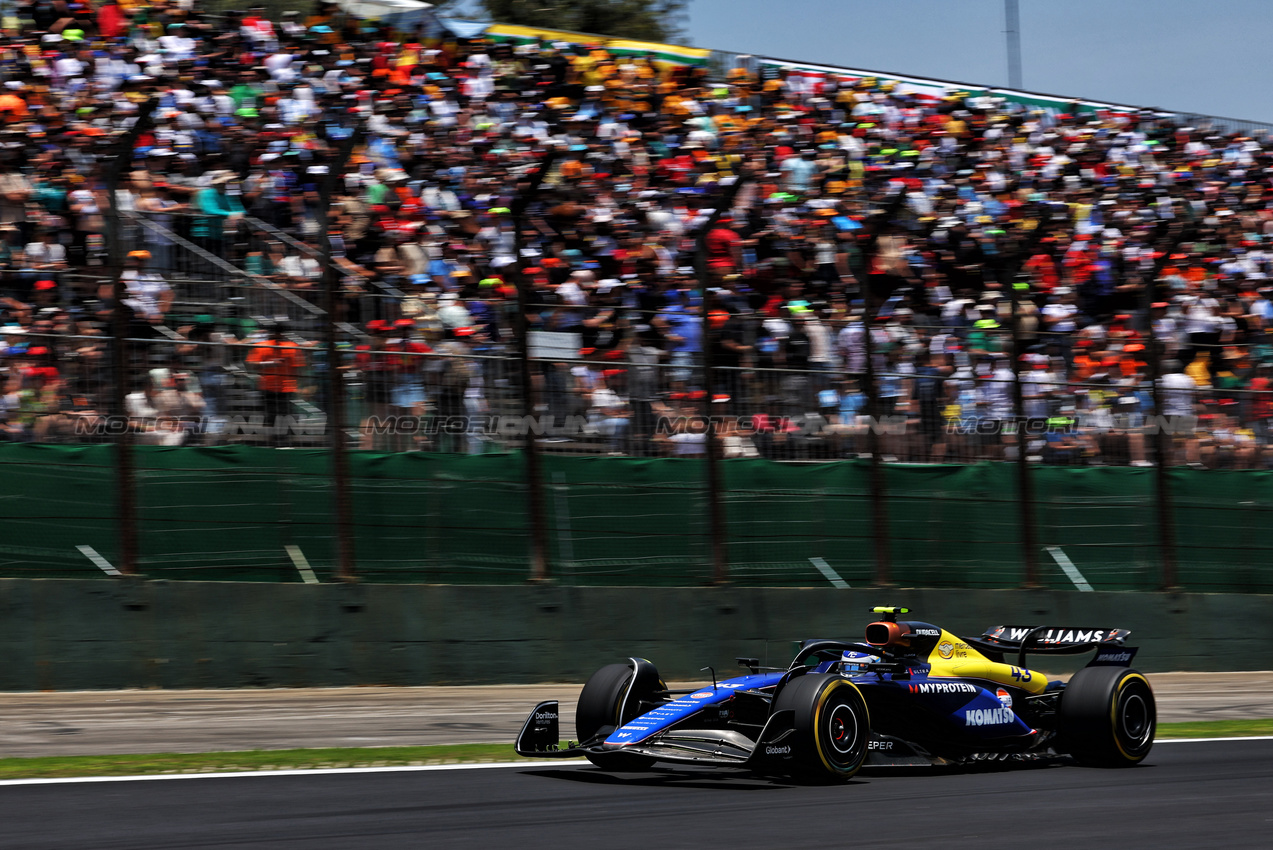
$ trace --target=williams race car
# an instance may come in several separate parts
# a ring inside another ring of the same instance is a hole
[[[1138,765],[1152,748],[1156,726],[1155,699],[1147,677],[1129,667],[1137,649],[1125,645],[1128,629],[998,626],[975,638],[959,637],[929,623],[897,619],[907,608],[872,608],[879,619],[866,626],[864,643],[806,639],[788,668],[762,668],[754,657],[737,659],[750,673],[692,690],[669,690],[652,662],[638,658],[600,668],[585,684],[576,707],[576,741],[560,746],[558,702],[548,701],[534,707],[514,745],[519,755],[543,758],[585,758],[604,769],[629,772],[665,762],[744,768],[758,773],[818,780],[846,780],[865,765],[964,764],[987,760],[1038,760],[1069,756],[1082,765],[1113,767]],[[1066,682],[1051,680],[1026,666],[1027,653],[1046,655],[1076,654],[1095,650],[1094,658]]]

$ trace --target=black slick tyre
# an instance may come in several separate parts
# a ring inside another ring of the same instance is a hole
[[[641,701],[653,702],[659,700],[654,693],[628,693],[635,672],[630,664],[611,664],[599,669],[589,678],[580,695],[576,710],[576,733],[581,743],[592,737],[604,726],[619,727],[645,712],[640,706]],[[655,763],[655,759],[644,756],[620,754],[590,754],[584,754],[591,763],[604,769],[617,771],[646,769]]]
[[[1138,765],[1152,749],[1156,728],[1156,705],[1152,689],[1144,675],[1132,669],[1116,667],[1086,667],[1072,677],[1061,696],[1058,727],[1060,748],[1068,752],[1082,765],[1102,767],[1124,767]]]
[[[869,714],[865,700],[855,684],[839,676],[809,674],[791,681],[782,690],[775,701],[772,711],[793,710],[794,733],[787,739],[792,745],[793,775],[804,780],[831,782],[848,780],[857,773],[866,758],[870,731]]]

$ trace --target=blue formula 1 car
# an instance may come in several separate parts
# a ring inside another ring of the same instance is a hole
[[[577,741],[560,747],[558,702],[539,703],[526,721],[514,747],[520,755],[544,758],[586,758],[603,769],[628,772],[664,762],[744,768],[763,774],[832,781],[850,778],[864,765],[962,764],[986,760],[1034,760],[1067,756],[1084,765],[1112,767],[1138,765],[1152,748],[1156,725],[1155,699],[1147,678],[1129,667],[1137,649],[1123,645],[1129,631],[1123,629],[998,626],[975,638],[962,638],[929,623],[899,620],[908,608],[872,608],[879,619],[866,626],[865,643],[807,639],[787,669],[762,668],[755,658],[738,659],[751,673],[691,690],[669,691],[652,662],[637,658],[601,668],[585,683],[576,708]],[[1093,651],[1096,655],[1067,682],[1051,680],[1025,666],[1027,653],[1054,655]]]

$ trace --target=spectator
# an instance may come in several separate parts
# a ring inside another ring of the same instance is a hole
[[[258,9],[214,19],[196,4],[20,4],[8,44],[18,58],[0,72],[0,263],[5,264],[0,322],[43,330],[47,363],[27,364],[24,342],[4,353],[2,366],[58,370],[36,389],[26,377],[5,398],[23,398],[7,415],[10,429],[52,414],[33,415],[31,404],[93,410],[80,388],[99,356],[114,287],[82,284],[106,260],[104,192],[117,141],[153,96],[153,122],[137,139],[116,199],[134,335],[158,334],[129,366],[139,372],[157,362],[197,371],[208,403],[218,409],[235,397],[223,360],[195,356],[202,345],[283,304],[317,317],[289,291],[314,292],[322,276],[318,194],[356,125],[368,132],[337,176],[327,235],[341,280],[336,301],[342,343],[366,347],[332,368],[364,378],[370,408],[445,416],[513,408],[505,360],[516,355],[517,286],[528,286],[527,319],[547,354],[533,365],[533,378],[553,415],[586,415],[612,432],[589,436],[597,450],[675,450],[651,431],[659,411],[759,413],[765,427],[726,430],[739,453],[762,443],[767,456],[859,451],[863,390],[874,371],[875,413],[907,416],[912,440],[886,440],[891,455],[937,460],[1007,457],[1001,438],[946,433],[951,422],[1005,422],[1017,413],[1009,363],[1019,366],[1026,416],[1070,423],[1036,447],[1056,463],[1137,462],[1153,410],[1147,375],[1162,372],[1164,410],[1206,386],[1216,405],[1187,402],[1213,437],[1176,439],[1191,463],[1262,466],[1271,391],[1260,363],[1269,360],[1273,142],[1263,135],[1184,127],[1154,112],[1037,108],[1010,98],[922,91],[854,74],[731,69],[718,89],[693,70],[571,46],[522,44],[515,49],[444,35],[424,49],[418,33],[393,33],[329,7],[276,21]],[[253,347],[247,363],[258,375],[269,425],[293,409],[299,346],[275,338]],[[523,206],[516,198],[549,149],[558,151],[536,197]],[[715,226],[703,233],[725,182],[748,179]],[[174,385],[138,390],[137,405],[173,407]],[[693,267],[700,236],[707,242],[708,291],[700,290]],[[694,396],[704,390],[703,351],[712,352],[715,399]],[[474,449],[477,438],[441,439],[450,450]],[[384,342],[366,343],[367,322],[381,322]],[[318,332],[319,321],[296,325],[300,340]]]
[[[269,446],[286,445],[290,440],[290,426],[294,401],[298,395],[300,374],[304,366],[304,356],[299,345],[287,338],[287,324],[277,320],[267,331],[266,339],[254,345],[246,360],[247,365],[256,372],[261,400],[265,431]]]

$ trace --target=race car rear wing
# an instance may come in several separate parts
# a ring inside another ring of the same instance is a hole
[[[1099,651],[1088,666],[1128,666],[1138,649],[1125,646],[1124,642],[1131,632],[1127,629],[1109,628],[1102,629],[1047,626],[1021,626],[1009,625],[992,627],[979,638],[964,638],[972,647],[984,653],[993,653],[1001,657],[1006,652],[1017,651],[1017,666],[1024,668],[1027,652],[1049,655],[1063,655],[1080,654],[1095,649]]]

